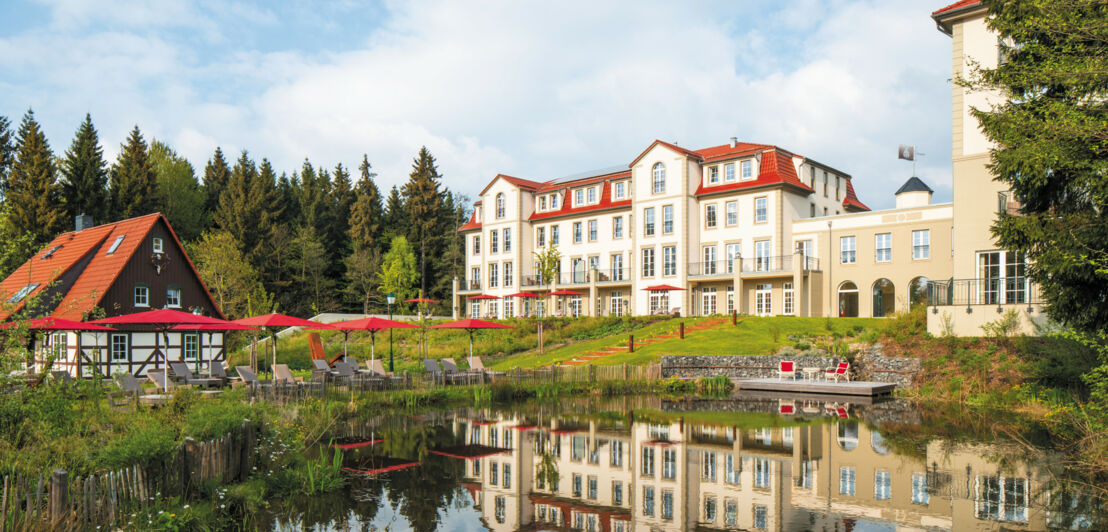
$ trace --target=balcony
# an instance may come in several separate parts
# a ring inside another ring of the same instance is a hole
[[[1038,287],[1025,277],[1011,277],[1007,278],[993,278],[955,279],[944,281],[931,281],[927,288],[927,306],[953,306],[994,305],[998,306],[1006,305],[1037,304],[1042,302]]]
[[[734,271],[734,261],[724,259],[713,261],[688,263],[688,275],[690,278],[695,277],[727,276],[733,275]]]
[[[459,292],[466,292],[481,291],[481,285],[480,281],[466,281],[468,282],[463,282],[460,288]]]
[[[521,286],[525,288],[529,288],[540,287],[547,283],[542,282],[541,275],[535,274],[530,275],[525,275],[521,277]]]
[[[818,258],[802,255],[793,254],[780,256],[767,256],[741,259],[742,274],[767,273],[790,273],[798,268],[802,271],[819,271],[820,267]]]
[[[598,284],[613,283],[631,283],[631,272],[630,268],[610,268],[608,269],[602,269],[597,271],[597,280]]]

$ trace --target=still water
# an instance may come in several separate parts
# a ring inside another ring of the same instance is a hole
[[[1060,461],[1032,424],[993,413],[938,412],[897,400],[868,405],[820,400],[738,397],[716,401],[670,401],[652,396],[607,400],[563,400],[553,404],[525,403],[352,420],[335,430],[331,440],[342,446],[348,484],[340,493],[288,501],[260,525],[277,530],[496,530],[577,530],[605,532],[683,530],[850,531],[976,531],[1101,530],[1106,522],[1095,513],[1101,503],[1059,476],[1052,466]]]

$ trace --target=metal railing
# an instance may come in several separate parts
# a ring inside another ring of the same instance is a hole
[[[943,281],[931,281],[927,288],[927,302],[928,306],[977,305],[1012,305],[1041,303],[1039,288],[1026,277],[1009,277],[1007,278],[989,278],[955,279]]]
[[[481,285],[480,281],[469,281],[462,284],[461,291],[477,291],[481,290]]]
[[[801,264],[797,260],[795,255],[784,255],[782,256],[766,256],[742,259],[742,273],[749,273],[780,272],[792,272],[794,263]]]
[[[722,259],[720,260],[701,262],[693,262],[688,264],[688,277],[720,275],[730,275],[734,273],[734,261],[730,260]]]
[[[597,271],[597,282],[601,283],[626,282],[630,282],[632,276],[630,268],[609,268],[607,269],[601,269]]]
[[[537,274],[533,274],[529,275],[521,276],[521,287],[537,287],[546,284],[542,282],[542,276]]]

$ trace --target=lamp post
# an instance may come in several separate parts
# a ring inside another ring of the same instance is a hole
[[[390,349],[389,352],[389,371],[390,373],[394,371],[393,344],[393,332],[390,327],[389,334]],[[389,317],[390,321],[393,318],[391,307],[396,298],[395,293],[391,292],[387,294],[387,301]]]

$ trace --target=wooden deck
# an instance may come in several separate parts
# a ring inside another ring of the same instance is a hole
[[[741,391],[753,391],[828,395],[857,397],[872,397],[888,395],[892,393],[896,386],[895,384],[861,381],[843,381],[839,382],[816,380],[797,380],[774,378],[759,378],[753,379],[739,380],[735,382],[737,389]]]

